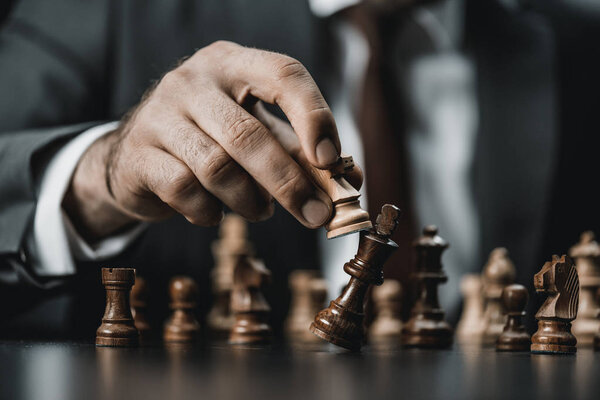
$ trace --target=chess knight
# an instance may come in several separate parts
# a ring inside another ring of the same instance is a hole
[[[537,293],[547,293],[548,297],[535,316],[538,321],[538,329],[532,338],[531,352],[540,353],[575,353],[577,341],[571,332],[571,322],[576,318],[579,300],[579,278],[571,258],[566,255],[561,256],[553,255],[552,260],[545,263],[541,270],[534,277],[534,285]]]

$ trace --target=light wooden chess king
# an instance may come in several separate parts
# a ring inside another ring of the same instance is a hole
[[[379,285],[383,284],[383,265],[398,245],[390,238],[397,225],[401,210],[394,206],[386,203],[377,219],[375,227],[369,231],[361,231],[358,251],[355,257],[344,265],[344,271],[351,276],[348,284],[338,298],[330,303],[329,307],[319,312],[309,328],[316,335],[336,345],[352,350],[359,350],[364,339],[363,321],[364,317],[364,301],[367,290],[371,284]]]
[[[327,238],[329,239],[372,228],[369,214],[361,208],[359,201],[360,194],[345,178],[345,174],[354,168],[353,157],[342,155],[336,164],[328,170],[321,170],[309,165],[303,165],[315,183],[320,186],[331,199],[334,206],[334,212],[332,218],[325,226],[327,233]]]

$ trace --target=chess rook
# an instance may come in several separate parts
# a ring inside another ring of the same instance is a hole
[[[262,261],[249,256],[243,256],[238,258],[234,269],[233,286],[231,297],[231,308],[235,321],[231,329],[229,339],[229,344],[265,344],[270,342],[272,338],[272,331],[268,321],[271,309],[262,292],[262,288],[270,281],[271,274]]]
[[[503,288],[515,282],[516,272],[513,262],[509,258],[507,249],[501,247],[493,250],[492,251],[482,273],[483,290],[485,301],[485,309],[483,319],[483,343],[490,345],[494,345],[496,341],[503,331],[507,317],[504,313],[502,308],[501,299]]]
[[[525,310],[528,299],[528,294],[527,290],[523,285],[513,284],[504,288],[502,292],[501,299],[504,310],[506,310],[507,320],[506,324],[502,333],[498,338],[496,344],[496,351],[530,351],[531,337],[526,331],[521,318],[526,315]]]
[[[130,292],[135,280],[135,269],[129,268],[102,268],[102,282],[106,291],[106,306],[102,322],[96,333],[96,346],[117,347],[130,347],[139,345],[139,333],[135,326],[131,312],[130,299]]]
[[[196,283],[192,278],[184,276],[177,276],[171,279],[169,286],[169,293],[171,300],[170,307],[173,311],[170,317],[165,321],[163,336],[165,342],[178,342],[180,343],[193,342],[199,339],[201,327],[195,316],[194,311],[197,307],[198,292],[198,287]]]
[[[141,342],[147,341],[149,338],[151,330],[150,325],[146,317],[146,313],[148,298],[148,287],[146,281],[143,277],[137,276],[135,278],[135,283],[132,288],[130,295],[131,311],[134,321],[135,326],[139,333]]]
[[[570,256],[574,259],[580,282],[580,292],[579,307],[577,317],[572,324],[572,331],[577,339],[578,344],[591,345],[594,341],[594,336],[600,329],[600,321],[597,317],[597,313],[600,308],[600,304],[596,296],[596,292],[600,287],[600,246],[595,239],[594,233],[590,231],[586,231],[581,234],[580,241],[570,249]]]
[[[401,308],[402,286],[397,280],[387,280],[380,286],[374,287],[372,291],[372,297],[375,315],[375,318],[369,328],[369,333],[368,337],[370,342],[400,343],[402,329]]]
[[[363,322],[364,318],[364,301],[367,290],[371,284],[379,285],[383,284],[383,265],[392,253],[399,246],[389,238],[397,226],[401,211],[395,206],[387,204],[382,207],[381,213],[377,218],[375,227],[369,231],[361,231],[358,251],[355,257],[344,265],[344,271],[351,276],[349,282],[339,297],[330,303],[329,307],[319,312],[315,317],[310,329],[317,336],[336,345],[352,350],[359,350],[364,340]]]
[[[544,353],[567,354],[575,353],[577,341],[575,337],[571,332],[571,321],[575,319],[577,314],[579,295],[579,279],[571,258],[565,255],[561,257],[554,255],[552,261],[546,262],[540,271],[534,277],[534,284],[536,292],[549,294],[547,298],[538,311],[535,316],[538,321],[538,330],[532,337],[531,351],[535,353]]]
[[[355,232],[371,228],[372,224],[368,213],[360,207],[359,199],[360,194],[344,177],[346,173],[354,167],[352,156],[342,156],[335,165],[328,170],[317,169],[304,160],[299,160],[314,182],[331,198],[334,208],[332,219],[325,226],[327,233],[327,238],[329,239],[349,234]]]
[[[452,343],[453,330],[445,319],[445,314],[439,303],[438,296],[438,285],[447,281],[447,277],[442,269],[441,258],[442,254],[450,245],[439,236],[437,226],[426,226],[423,231],[423,236],[416,241],[413,245],[416,251],[417,259],[417,271],[413,277],[418,286],[418,298],[411,312],[411,318],[403,328],[402,345],[406,347],[439,348],[449,347]]]

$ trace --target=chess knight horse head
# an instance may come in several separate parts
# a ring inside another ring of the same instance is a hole
[[[537,292],[547,293],[549,296],[536,315],[536,318],[552,318],[568,320],[576,319],[579,300],[579,278],[572,259],[566,255],[561,256],[553,255],[552,260],[545,263],[541,270],[534,277],[534,285]]]

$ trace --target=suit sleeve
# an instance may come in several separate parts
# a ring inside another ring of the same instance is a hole
[[[36,184],[45,162],[67,141],[99,122],[86,122],[106,119],[107,77],[106,55],[109,20],[108,1],[82,2],[78,0],[20,0],[0,27],[0,282],[17,283],[29,281],[27,257],[23,249],[24,238],[31,224],[36,206]]]

